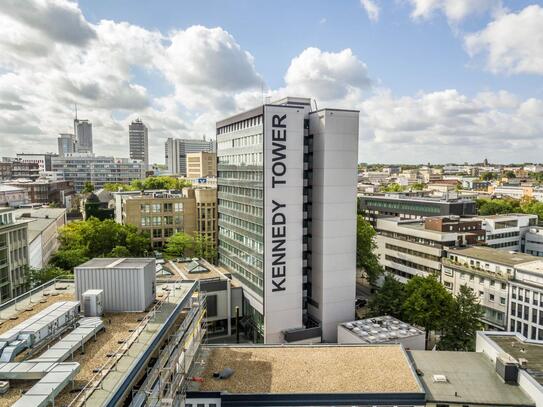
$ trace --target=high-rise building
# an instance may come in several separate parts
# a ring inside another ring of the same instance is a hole
[[[216,177],[217,173],[217,157],[216,153],[202,152],[195,153],[187,153],[187,178],[191,179],[211,177]]]
[[[187,153],[195,153],[203,151],[206,152],[215,152],[215,142],[212,140],[206,140],[205,137],[201,140],[195,139],[180,139],[168,138],[165,144],[165,163],[170,173],[185,176],[187,175]]]
[[[219,240],[219,264],[228,269],[244,288],[244,316],[249,317],[255,338],[268,343],[289,342],[289,333],[296,329],[296,340],[314,338],[319,331],[325,341],[336,341],[337,323],[354,319],[356,263],[356,194],[359,118],[359,111],[328,109],[311,111],[309,98],[286,98],[272,104],[267,104],[218,122],[217,127]]]
[[[83,153],[92,153],[93,151],[92,123],[87,120],[81,120],[76,117],[74,120],[74,133],[76,140],[76,152]]]
[[[67,154],[70,154],[76,152],[76,140],[74,134],[65,133],[61,133],[57,139],[58,143],[58,152],[59,156],[63,157]]]
[[[142,121],[138,118],[129,125],[129,153],[131,159],[140,160],[144,162],[144,166],[147,171],[149,163],[149,159],[148,152],[149,154],[148,143],[148,129]]]

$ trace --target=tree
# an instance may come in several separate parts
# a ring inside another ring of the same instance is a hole
[[[444,334],[438,344],[439,350],[462,351],[475,351],[476,331],[482,329],[483,326],[479,319],[484,315],[482,307],[478,302],[478,300],[472,289],[469,288],[463,284],[460,288],[458,296],[453,301],[451,311],[446,319],[443,329]]]
[[[420,191],[424,190],[425,186],[425,184],[421,182],[418,182],[411,185],[411,190],[414,191]]]
[[[376,232],[369,222],[366,221],[361,215],[357,215],[357,248],[356,252],[357,266],[358,267],[363,269],[369,282],[373,285],[383,272],[383,270],[375,253],[376,245],[374,239]]]
[[[89,181],[86,181],[83,188],[82,193],[90,193],[94,192],[95,188],[93,184]]]
[[[402,310],[403,304],[406,299],[405,285],[398,281],[392,276],[387,274],[385,276],[383,284],[374,297],[369,301],[369,308],[372,316],[376,316],[389,315],[399,319],[403,319]]]
[[[195,246],[194,238],[190,235],[184,232],[178,232],[169,238],[164,251],[167,256],[172,257],[188,257],[193,255]]]
[[[496,179],[497,177],[495,173],[489,172],[485,172],[480,175],[480,179],[484,181],[491,181]]]
[[[84,248],[75,248],[73,249],[59,249],[53,256],[50,262],[52,266],[55,266],[64,270],[71,270],[75,267],[91,259],[87,256]]]
[[[499,214],[513,213],[522,211],[519,201],[511,198],[506,198],[504,199],[477,199],[476,203],[477,205],[479,215],[484,216]]]
[[[381,188],[381,191],[384,192],[402,192],[404,189],[405,188],[396,183],[391,183]]]
[[[426,334],[426,345],[427,347],[430,331],[443,328],[444,321],[448,318],[453,302],[452,296],[437,279],[434,275],[430,275],[426,277],[416,276],[410,279],[405,288],[407,297],[402,308],[403,314],[407,322],[424,327]]]
[[[66,271],[58,267],[52,266],[47,266],[40,269],[30,267],[26,270],[26,280],[30,287],[36,287],[45,283],[55,278],[61,277],[65,275]]]
[[[194,253],[197,257],[202,258],[206,260],[211,263],[215,262],[217,256],[217,252],[213,241],[208,236],[197,234],[194,238]]]
[[[509,170],[504,173],[504,176],[507,178],[516,178],[516,175],[513,171]]]

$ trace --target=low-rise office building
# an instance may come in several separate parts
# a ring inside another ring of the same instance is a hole
[[[28,193],[29,202],[34,203],[46,204],[55,203],[65,207],[71,198],[75,193],[75,190],[72,181],[59,180],[55,181],[42,178],[35,180],[20,178],[22,179],[16,179],[6,182],[5,185],[9,185],[25,189]]]
[[[39,173],[46,171],[51,171],[52,158],[57,156],[57,154],[49,153],[42,154],[22,153],[17,153],[17,160],[23,163],[30,163],[37,164],[39,169]]]
[[[480,216],[479,218],[482,222],[482,226],[486,234],[486,244],[490,247],[503,250],[525,252],[525,236],[530,227],[537,226],[538,216],[530,214],[496,214],[498,215]]]
[[[217,176],[217,157],[216,153],[201,151],[200,152],[190,153],[186,153],[187,169],[187,178],[192,179],[204,178]]]
[[[23,188],[11,185],[5,184],[0,184],[0,206],[13,207],[18,207],[30,203],[28,192]]]
[[[535,257],[521,253],[511,253],[486,247],[480,246],[479,247],[447,248],[443,263],[441,278],[442,283],[453,295],[458,295],[461,286],[466,286],[472,289],[484,311],[482,321],[488,327],[501,330],[507,329],[509,300],[509,284],[515,277],[515,268],[524,263],[532,262]]]
[[[27,286],[25,272],[29,264],[28,241],[28,227],[26,223],[16,220],[14,215],[14,211],[9,209],[0,209],[0,303],[4,302],[12,298],[25,292]]]
[[[525,244],[524,248],[524,252],[528,254],[536,256],[543,257],[543,227],[530,227],[526,233],[524,239]]]
[[[432,216],[447,216],[451,215],[464,216],[475,216],[477,212],[475,201],[471,199],[455,199],[439,198],[423,196],[412,196],[407,194],[395,193],[389,193],[385,194],[373,194],[363,195],[359,197],[359,211],[364,214],[367,220],[371,222],[375,225],[376,219],[384,217],[398,217],[410,219],[419,219]]]
[[[510,294],[509,313],[508,330],[512,332],[517,332],[529,339],[536,340],[543,340],[543,260],[535,260],[531,262],[520,264],[515,267],[515,277],[510,283]]]
[[[484,233],[481,229],[481,222],[476,220],[453,217],[435,217],[424,220],[406,220],[398,218],[387,218],[377,219],[376,231],[377,231],[376,241],[379,260],[385,271],[404,283],[414,276],[441,275],[441,259],[445,248],[473,244],[484,244]]]

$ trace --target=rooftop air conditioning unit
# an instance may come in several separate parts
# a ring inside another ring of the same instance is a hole
[[[97,317],[102,316],[103,312],[103,290],[93,289],[95,290],[88,290],[82,294],[83,306],[83,312],[86,317]]]

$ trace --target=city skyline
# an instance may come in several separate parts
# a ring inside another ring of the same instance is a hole
[[[6,34],[0,37],[0,73],[2,157],[32,150],[55,151],[58,134],[70,132],[73,104],[78,103],[80,115],[93,123],[94,151],[100,155],[127,156],[128,124],[139,116],[149,127],[150,161],[161,163],[164,143],[168,137],[197,138],[214,136],[214,121],[261,104],[264,96],[273,100],[288,94],[315,98],[317,104],[360,109],[359,161],[372,163],[477,162],[486,156],[490,162],[537,162],[543,154],[541,145],[543,104],[541,30],[543,9],[541,1],[483,1],[477,3],[447,0],[386,2],[373,0],[343,2],[340,7],[322,2],[283,3],[257,6],[246,2],[205,1],[185,11],[169,1],[157,3],[153,14],[145,13],[145,2],[81,1],[77,2],[61,1],[46,3],[29,0],[29,9],[43,25],[34,24],[30,14],[19,10],[16,2],[7,2],[0,12]],[[255,31],[256,25],[268,28]]]

